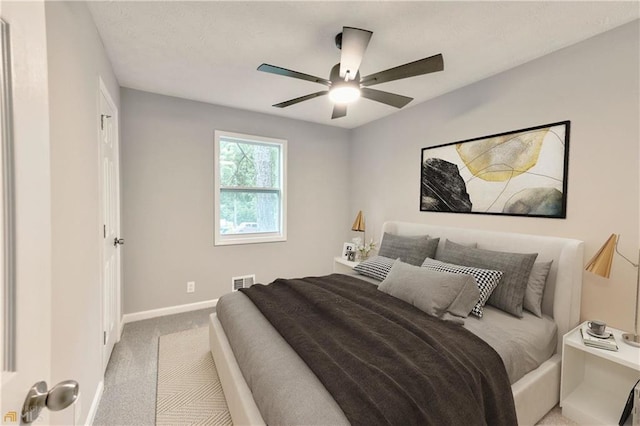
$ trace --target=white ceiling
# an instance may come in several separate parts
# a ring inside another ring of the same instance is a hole
[[[360,69],[363,76],[439,53],[444,55],[445,70],[441,72],[378,85],[377,89],[414,97],[407,108],[544,55],[639,18],[640,2],[481,2],[439,1],[405,2],[188,2],[184,1],[158,2],[111,1],[107,2],[89,2],[89,6],[120,84],[124,87],[341,127],[353,128],[396,112],[395,108],[364,99],[349,106],[347,117],[331,120],[332,105],[326,96],[281,109],[273,108],[272,104],[322,90],[324,86],[310,82],[260,72],[255,69],[263,62],[328,79],[330,68],[339,61],[340,51],[335,47],[334,38],[344,25],[363,28],[374,32]]]

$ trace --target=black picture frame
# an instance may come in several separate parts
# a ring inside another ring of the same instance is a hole
[[[517,216],[565,219],[567,206],[567,188],[570,124],[568,120],[423,148],[421,152],[420,211]]]

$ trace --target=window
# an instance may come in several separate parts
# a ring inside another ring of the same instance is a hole
[[[224,245],[282,241],[286,241],[286,140],[276,139],[219,131],[215,131],[215,164],[214,168],[215,182],[214,194],[215,216],[215,245]]]

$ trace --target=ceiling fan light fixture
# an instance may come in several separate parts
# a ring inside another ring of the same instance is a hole
[[[438,54],[371,74],[361,78],[360,71],[360,65],[373,33],[368,30],[344,26],[343,31],[336,36],[336,45],[341,51],[340,62],[332,67],[328,79],[323,78],[264,63],[258,67],[258,71],[266,72],[316,83],[325,86],[324,90],[278,103],[272,107],[285,108],[321,96],[328,95],[333,104],[332,120],[347,116],[347,105],[354,102],[360,97],[396,108],[404,108],[413,98],[370,88],[375,85],[436,72],[445,69],[442,54]]]
[[[350,84],[341,84],[333,86],[329,92],[329,97],[332,102],[340,104],[344,104],[351,103],[357,100],[360,96],[360,91],[358,87]]]

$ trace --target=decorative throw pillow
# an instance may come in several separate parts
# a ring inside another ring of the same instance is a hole
[[[541,310],[543,295],[546,284],[547,277],[553,261],[548,262],[536,262],[533,266],[529,278],[525,294],[523,307],[538,317],[542,317],[542,310]]]
[[[483,308],[492,293],[498,284],[503,274],[501,271],[490,270],[472,267],[451,264],[428,258],[422,263],[422,267],[433,271],[446,272],[458,274],[465,274],[473,276],[479,291],[479,298],[471,311],[471,313],[481,318],[483,315]]]
[[[439,254],[438,260],[450,263],[502,271],[503,275],[499,285],[490,296],[488,303],[502,310],[522,318],[523,303],[529,276],[538,253],[527,254],[503,252],[466,247],[447,240],[444,248]]]
[[[393,259],[401,259],[401,261],[417,266],[421,265],[425,258],[430,257],[435,257],[436,250],[439,242],[439,238],[431,238],[428,236],[413,236],[409,237],[396,235],[385,232],[381,244],[378,255]]]
[[[447,241],[449,241],[448,239],[444,239],[444,244],[438,246],[435,256],[428,256],[433,259],[438,259],[441,251],[446,244]],[[464,245],[465,246],[474,248],[478,247],[476,242],[468,243],[462,243],[456,242],[456,244]]]
[[[384,281],[379,285],[378,289],[415,306],[428,314],[441,318],[448,312],[458,317],[467,317],[479,299],[480,294],[473,277],[468,275],[439,272],[404,263],[400,259],[396,260]]]
[[[379,256],[374,256],[358,264],[353,270],[358,273],[381,281],[385,279],[392,266],[396,259],[393,259],[378,255]]]

